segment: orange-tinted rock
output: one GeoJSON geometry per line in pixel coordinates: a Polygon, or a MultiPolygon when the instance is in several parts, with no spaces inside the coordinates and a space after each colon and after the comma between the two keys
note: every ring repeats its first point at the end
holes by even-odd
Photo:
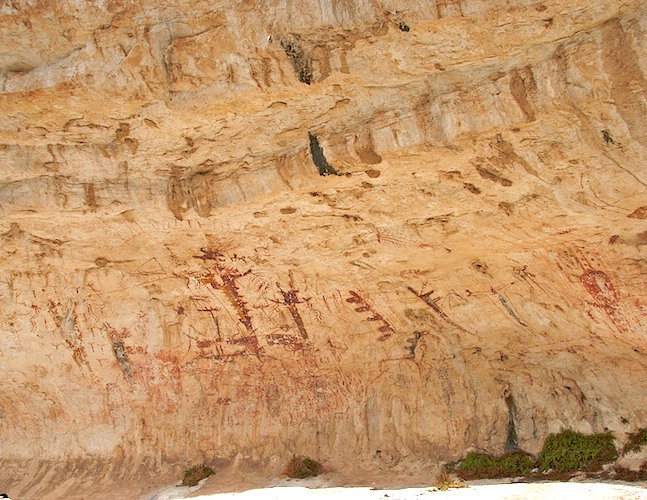
{"type": "MultiPolygon", "coordinates": [[[[647,330],[645,217],[647,5],[639,0],[510,2],[481,0],[402,2],[282,1],[225,3],[145,0],[141,2],[14,2],[0,9],[0,482],[15,496],[44,497],[51,483],[82,471],[124,481],[150,471],[184,470],[197,463],[238,458],[259,461],[304,454],[341,469],[410,470],[457,458],[470,449],[502,452],[509,428],[508,398],[514,398],[514,426],[520,447],[537,452],[547,434],[567,427],[584,432],[623,432],[647,426],[647,330]],[[338,175],[320,176],[310,154],[309,132],[338,175]]],[[[72,479],[57,495],[77,494],[72,479]]]]}

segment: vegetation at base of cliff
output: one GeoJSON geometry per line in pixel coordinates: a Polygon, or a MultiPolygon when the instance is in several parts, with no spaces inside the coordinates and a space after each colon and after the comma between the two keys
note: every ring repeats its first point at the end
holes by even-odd
{"type": "Polygon", "coordinates": [[[454,464],[450,465],[449,470],[452,470],[459,478],[467,480],[524,476],[529,474],[535,465],[533,457],[529,454],[522,451],[517,451],[499,456],[481,453],[470,452],[464,459],[454,464]]]}
{"type": "Polygon", "coordinates": [[[629,435],[629,439],[622,449],[622,455],[625,455],[630,452],[639,451],[642,446],[647,444],[647,428],[642,428],[629,435]]]}
{"type": "Polygon", "coordinates": [[[540,469],[545,471],[550,469],[558,472],[587,471],[598,469],[604,464],[615,461],[619,456],[613,442],[615,438],[611,433],[603,433],[587,435],[575,432],[571,430],[566,430],[556,434],[549,435],[538,457],[538,465],[540,469]]]}
{"type": "MultiPolygon", "coordinates": [[[[614,462],[619,456],[614,444],[615,437],[610,432],[587,435],[568,430],[549,435],[537,459],[528,453],[520,450],[498,456],[489,454],[470,452],[464,459],[445,465],[445,472],[452,473],[464,480],[482,479],[525,476],[541,480],[565,480],[571,477],[573,472],[586,472],[599,471],[603,464],[614,462]]],[[[623,453],[640,449],[642,445],[647,444],[647,429],[642,429],[630,435],[629,440],[623,449],[623,453]]],[[[632,471],[616,467],[618,475],[634,481],[647,475],[647,462],[640,471],[632,471]]]]}
{"type": "Polygon", "coordinates": [[[322,464],[310,458],[301,456],[293,456],[284,469],[284,473],[287,477],[295,479],[302,479],[319,475],[323,470],[322,464]]]}
{"type": "Polygon", "coordinates": [[[185,472],[184,477],[182,482],[182,486],[193,486],[197,485],[199,481],[208,477],[215,473],[212,469],[203,464],[198,466],[193,467],[185,472]]]}
{"type": "Polygon", "coordinates": [[[642,481],[647,481],[647,461],[642,463],[639,470],[635,471],[627,468],[619,467],[615,468],[613,479],[625,481],[629,482],[642,481]]]}
{"type": "Polygon", "coordinates": [[[446,491],[450,489],[459,488],[466,488],[469,486],[460,480],[453,477],[446,470],[442,470],[437,477],[429,491],[446,491]]]}

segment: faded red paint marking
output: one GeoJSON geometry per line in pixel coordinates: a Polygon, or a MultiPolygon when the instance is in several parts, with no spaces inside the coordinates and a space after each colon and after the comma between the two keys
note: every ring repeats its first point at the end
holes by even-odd
{"type": "Polygon", "coordinates": [[[466,329],[452,320],[440,307],[437,303],[441,298],[432,299],[431,296],[434,292],[433,290],[429,292],[422,294],[417,293],[412,287],[408,286],[408,290],[422,300],[433,310],[446,322],[464,332],[469,333],[466,329]]]}
{"type": "Polygon", "coordinates": [[[635,219],[647,219],[647,206],[641,206],[636,209],[630,214],[627,217],[635,219]]]}
{"type": "Polygon", "coordinates": [[[356,291],[349,291],[350,297],[346,299],[346,302],[359,305],[354,310],[359,313],[369,312],[372,315],[367,318],[368,321],[377,321],[383,323],[377,330],[384,334],[378,338],[378,341],[382,342],[388,339],[392,335],[396,333],[395,329],[391,325],[381,314],[374,310],[372,306],[361,296],[356,291]]]}
{"type": "Polygon", "coordinates": [[[306,330],[305,325],[296,305],[302,303],[306,302],[310,299],[300,299],[298,295],[298,290],[291,289],[286,291],[283,290],[277,282],[277,286],[283,298],[283,302],[277,302],[286,306],[292,317],[301,335],[304,340],[308,339],[308,334],[306,330]]]}
{"type": "Polygon", "coordinates": [[[240,292],[237,282],[238,279],[245,276],[251,272],[249,270],[244,273],[240,273],[225,266],[221,263],[225,256],[217,252],[201,249],[203,256],[195,256],[205,261],[213,261],[216,270],[222,283],[217,282],[213,274],[211,273],[201,280],[209,284],[215,289],[223,292],[232,306],[238,314],[240,322],[244,325],[248,332],[253,333],[253,328],[251,316],[246,303],[240,292]]]}
{"type": "Polygon", "coordinates": [[[280,345],[285,347],[293,351],[303,350],[303,343],[297,338],[291,335],[287,334],[270,334],[267,338],[267,345],[280,345]]]}
{"type": "Polygon", "coordinates": [[[584,272],[581,276],[581,282],[594,299],[595,305],[601,308],[609,310],[613,310],[617,307],[618,299],[614,286],[608,277],[603,271],[590,269],[584,272]]]}
{"type": "MultiPolygon", "coordinates": [[[[623,314],[620,306],[617,292],[613,284],[607,275],[603,271],[594,269],[587,269],[580,277],[582,283],[593,299],[593,306],[598,308],[604,311],[613,325],[621,332],[631,330],[629,323],[623,314]]],[[[588,311],[587,315],[593,319],[593,316],[588,311]]]]}
{"type": "Polygon", "coordinates": [[[258,338],[254,335],[249,335],[247,336],[243,336],[230,340],[229,343],[235,345],[240,345],[244,347],[246,351],[260,358],[265,351],[259,344],[258,338]]]}

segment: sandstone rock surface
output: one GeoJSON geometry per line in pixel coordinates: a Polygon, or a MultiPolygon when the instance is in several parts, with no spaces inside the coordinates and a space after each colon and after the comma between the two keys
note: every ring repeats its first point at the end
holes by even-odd
{"type": "Polygon", "coordinates": [[[387,0],[106,1],[17,1],[0,3],[0,480],[18,496],[74,496],[77,475],[100,473],[106,486],[146,470],[171,475],[202,461],[282,459],[293,453],[312,455],[334,467],[353,466],[385,470],[458,458],[470,449],[500,452],[508,445],[537,452],[547,434],[567,427],[584,432],[612,430],[619,436],[647,424],[647,4],[638,0],[387,0]],[[310,132],[338,175],[320,176],[312,159],[310,132]]]}

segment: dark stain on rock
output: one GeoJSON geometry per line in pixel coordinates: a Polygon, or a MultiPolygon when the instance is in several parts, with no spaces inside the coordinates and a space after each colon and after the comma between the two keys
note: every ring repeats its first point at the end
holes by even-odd
{"type": "Polygon", "coordinates": [[[646,219],[647,217],[647,206],[641,206],[636,209],[630,214],[626,217],[636,219],[646,219]]]}
{"type": "Polygon", "coordinates": [[[94,262],[95,262],[95,265],[99,268],[105,267],[107,265],[108,261],[108,259],[104,257],[97,257],[94,262]]]}
{"type": "MultiPolygon", "coordinates": [[[[167,183],[167,206],[178,220],[182,220],[184,214],[193,207],[200,217],[210,217],[212,210],[216,207],[229,205],[246,199],[248,186],[241,183],[239,174],[235,171],[232,175],[224,176],[209,170],[213,165],[204,165],[205,170],[193,173],[188,175],[184,173],[182,168],[173,168],[167,183]]],[[[249,187],[253,193],[254,186],[249,187]]]]}
{"type": "Polygon", "coordinates": [[[647,231],[643,231],[643,232],[637,234],[636,237],[636,241],[637,245],[643,245],[647,244],[647,231]]]}
{"type": "Polygon", "coordinates": [[[475,261],[471,263],[471,267],[477,271],[483,274],[489,275],[488,268],[487,264],[478,260],[475,260],[475,261]]]}
{"type": "Polygon", "coordinates": [[[408,351],[407,358],[410,359],[415,359],[415,353],[418,343],[422,336],[421,332],[415,331],[413,334],[413,336],[407,339],[408,345],[404,348],[408,351]]]}
{"type": "Polygon", "coordinates": [[[380,176],[381,174],[380,170],[374,169],[370,169],[365,172],[368,177],[371,178],[376,178],[380,176]]]}
{"type": "Polygon", "coordinates": [[[615,139],[613,137],[608,130],[603,130],[602,132],[602,136],[606,144],[609,145],[609,144],[616,145],[617,143],[615,139]]]}
{"type": "Polygon", "coordinates": [[[297,210],[293,207],[283,207],[285,208],[281,208],[280,211],[283,214],[294,214],[297,210]]]}
{"type": "Polygon", "coordinates": [[[52,161],[50,162],[45,163],[45,165],[53,170],[58,170],[59,166],[59,161],[55,153],[54,146],[53,144],[48,144],[47,147],[48,152],[49,152],[52,157],[52,161]]]}
{"type": "Polygon", "coordinates": [[[517,103],[523,114],[526,121],[531,122],[537,119],[529,98],[536,94],[537,88],[533,73],[530,68],[526,68],[520,72],[516,70],[512,70],[509,85],[511,94],[517,103]]]}
{"type": "Polygon", "coordinates": [[[317,81],[324,81],[331,73],[331,50],[326,44],[314,46],[311,57],[312,63],[314,69],[313,74],[316,76],[312,77],[317,81]]]}
{"type": "Polygon", "coordinates": [[[354,146],[355,151],[361,161],[366,164],[378,164],[382,162],[382,158],[375,150],[372,136],[370,131],[364,131],[355,137],[354,146]]]}
{"type": "Polygon", "coordinates": [[[489,159],[490,163],[495,167],[506,169],[516,164],[522,167],[526,172],[535,177],[540,178],[538,171],[529,164],[524,158],[517,154],[512,144],[504,140],[501,134],[497,134],[490,142],[490,146],[496,150],[497,154],[489,159]]]}
{"type": "Polygon", "coordinates": [[[84,194],[85,202],[92,212],[95,212],[98,206],[96,194],[95,187],[93,183],[83,183],[84,190],[84,194]]]}
{"type": "Polygon", "coordinates": [[[479,174],[484,178],[500,184],[505,187],[508,187],[512,185],[512,181],[506,178],[502,177],[500,173],[493,169],[489,169],[480,165],[479,164],[476,168],[479,174]]]}
{"type": "Polygon", "coordinates": [[[476,186],[470,183],[465,183],[464,182],[463,187],[469,191],[474,194],[480,194],[481,192],[481,190],[476,186]]]}
{"type": "Polygon", "coordinates": [[[298,36],[293,36],[291,37],[282,39],[280,43],[291,62],[298,79],[303,83],[310,85],[313,81],[312,66],[311,60],[306,55],[302,47],[298,36]]]}
{"type": "Polygon", "coordinates": [[[506,441],[504,447],[504,452],[507,453],[513,452],[519,449],[519,445],[518,436],[516,430],[515,418],[517,411],[512,394],[507,396],[505,400],[508,409],[508,425],[506,441]]]}
{"type": "Polygon", "coordinates": [[[510,203],[506,202],[500,202],[498,205],[499,209],[500,209],[509,216],[513,214],[514,212],[514,205],[510,203]]]}
{"type": "Polygon", "coordinates": [[[116,359],[123,371],[126,376],[130,377],[132,374],[132,370],[123,342],[119,340],[113,340],[111,343],[112,349],[116,359]]]}
{"type": "Polygon", "coordinates": [[[132,155],[136,153],[139,146],[139,142],[137,139],[131,138],[125,138],[124,143],[129,149],[132,155]]]}
{"type": "Polygon", "coordinates": [[[183,214],[188,210],[189,206],[188,201],[190,193],[187,187],[187,183],[182,180],[180,170],[174,168],[168,180],[167,191],[167,205],[170,210],[178,220],[183,220],[183,214]]]}
{"type": "Polygon", "coordinates": [[[330,165],[325,157],[324,152],[320,145],[316,136],[312,133],[308,132],[310,143],[310,150],[313,161],[318,171],[320,176],[333,175],[338,175],[337,171],[330,165]]]}
{"type": "Polygon", "coordinates": [[[120,123],[118,127],[115,132],[115,141],[120,142],[124,140],[130,133],[130,125],[127,123],[120,123]]]}

